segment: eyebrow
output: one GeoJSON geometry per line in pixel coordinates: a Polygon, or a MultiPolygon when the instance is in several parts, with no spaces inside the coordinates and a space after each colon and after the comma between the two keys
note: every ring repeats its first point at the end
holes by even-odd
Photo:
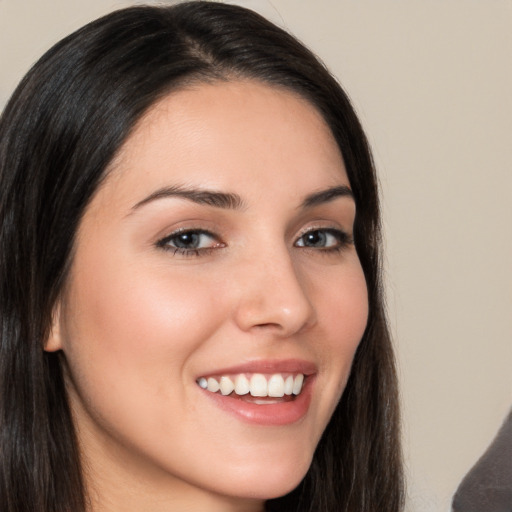
{"type": "Polygon", "coordinates": [[[171,186],[162,188],[154,192],[133,206],[131,210],[135,210],[148,203],[162,198],[177,197],[183,198],[191,201],[197,203],[224,209],[239,210],[244,207],[244,203],[242,199],[239,195],[233,193],[219,192],[202,189],[188,188],[180,186],[171,186]]]}
{"type": "Polygon", "coordinates": [[[307,196],[301,204],[300,208],[304,209],[309,208],[332,201],[340,197],[348,197],[354,199],[354,196],[352,190],[348,186],[344,185],[339,185],[317,192],[311,194],[307,196]]]}
{"type": "MultiPolygon", "coordinates": [[[[245,204],[243,200],[238,194],[183,187],[177,185],[159,189],[137,203],[132,208],[133,211],[155,200],[172,197],[177,197],[186,199],[198,204],[202,204],[222,209],[239,210],[244,208],[245,204]]],[[[336,186],[317,192],[312,193],[305,198],[298,209],[305,209],[320,205],[334,200],[340,197],[346,197],[353,198],[353,194],[350,188],[345,185],[336,186]]]]}

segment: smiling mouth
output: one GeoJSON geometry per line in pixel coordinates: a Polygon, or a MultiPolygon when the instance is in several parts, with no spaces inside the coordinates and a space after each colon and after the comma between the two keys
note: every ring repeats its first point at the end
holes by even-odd
{"type": "Polygon", "coordinates": [[[236,375],[224,375],[212,377],[202,377],[197,380],[199,387],[212,393],[241,399],[245,401],[261,405],[276,403],[286,401],[293,401],[302,391],[305,379],[304,373],[279,373],[269,374],[255,373],[251,374],[241,373],[236,375]]]}

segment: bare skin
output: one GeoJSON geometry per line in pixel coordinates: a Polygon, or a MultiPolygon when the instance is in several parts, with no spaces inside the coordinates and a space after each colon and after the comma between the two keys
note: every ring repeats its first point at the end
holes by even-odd
{"type": "Polygon", "coordinates": [[[342,157],[327,124],[309,103],[291,93],[252,81],[203,85],[173,93],[152,108],[121,149],[107,178],[89,206],[80,225],[71,274],[55,314],[54,329],[45,349],[64,351],[68,376],[67,384],[85,463],[85,471],[93,512],[131,511],[261,511],[266,500],[289,493],[305,475],[318,442],[345,387],[356,348],[364,332],[368,312],[366,283],[352,239],[355,209],[342,157]],[[301,418],[278,425],[262,424],[223,409],[198,383],[198,379],[241,364],[256,365],[264,361],[272,365],[306,363],[314,369],[306,378],[310,400],[301,418]]]}

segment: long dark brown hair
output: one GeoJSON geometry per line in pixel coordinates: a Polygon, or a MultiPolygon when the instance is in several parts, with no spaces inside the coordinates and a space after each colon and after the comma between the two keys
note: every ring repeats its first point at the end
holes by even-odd
{"type": "Polygon", "coordinates": [[[85,512],[87,503],[76,436],[67,399],[62,370],[62,354],[44,352],[43,346],[49,332],[53,307],[63,287],[72,258],[75,234],[85,209],[105,175],[107,167],[139,119],[157,101],[170,92],[191,83],[251,79],[298,93],[320,111],[339,145],[356,202],[355,244],[366,278],[369,297],[369,321],[355,358],[346,390],[316,450],[311,467],[301,484],[289,495],[266,502],[267,511],[294,512],[396,512],[401,510],[403,496],[397,389],[393,355],[383,307],[379,262],[380,226],[376,177],[366,137],[345,93],[319,60],[293,37],[255,13],[239,7],[213,2],[189,2],[171,6],[140,6],[117,11],[91,23],[56,44],[33,67],[15,91],[0,119],[0,509],[5,512],[85,512]]]}

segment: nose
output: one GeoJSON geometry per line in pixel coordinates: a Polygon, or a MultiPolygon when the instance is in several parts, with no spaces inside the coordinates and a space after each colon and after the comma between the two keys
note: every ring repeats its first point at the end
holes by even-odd
{"type": "Polygon", "coordinates": [[[314,324],[316,320],[316,313],[308,291],[306,278],[295,268],[291,256],[284,247],[280,252],[276,251],[270,251],[265,255],[259,254],[250,258],[239,276],[238,282],[239,298],[235,311],[235,320],[239,328],[244,331],[259,330],[264,329],[284,338],[305,330],[314,324]]]}

